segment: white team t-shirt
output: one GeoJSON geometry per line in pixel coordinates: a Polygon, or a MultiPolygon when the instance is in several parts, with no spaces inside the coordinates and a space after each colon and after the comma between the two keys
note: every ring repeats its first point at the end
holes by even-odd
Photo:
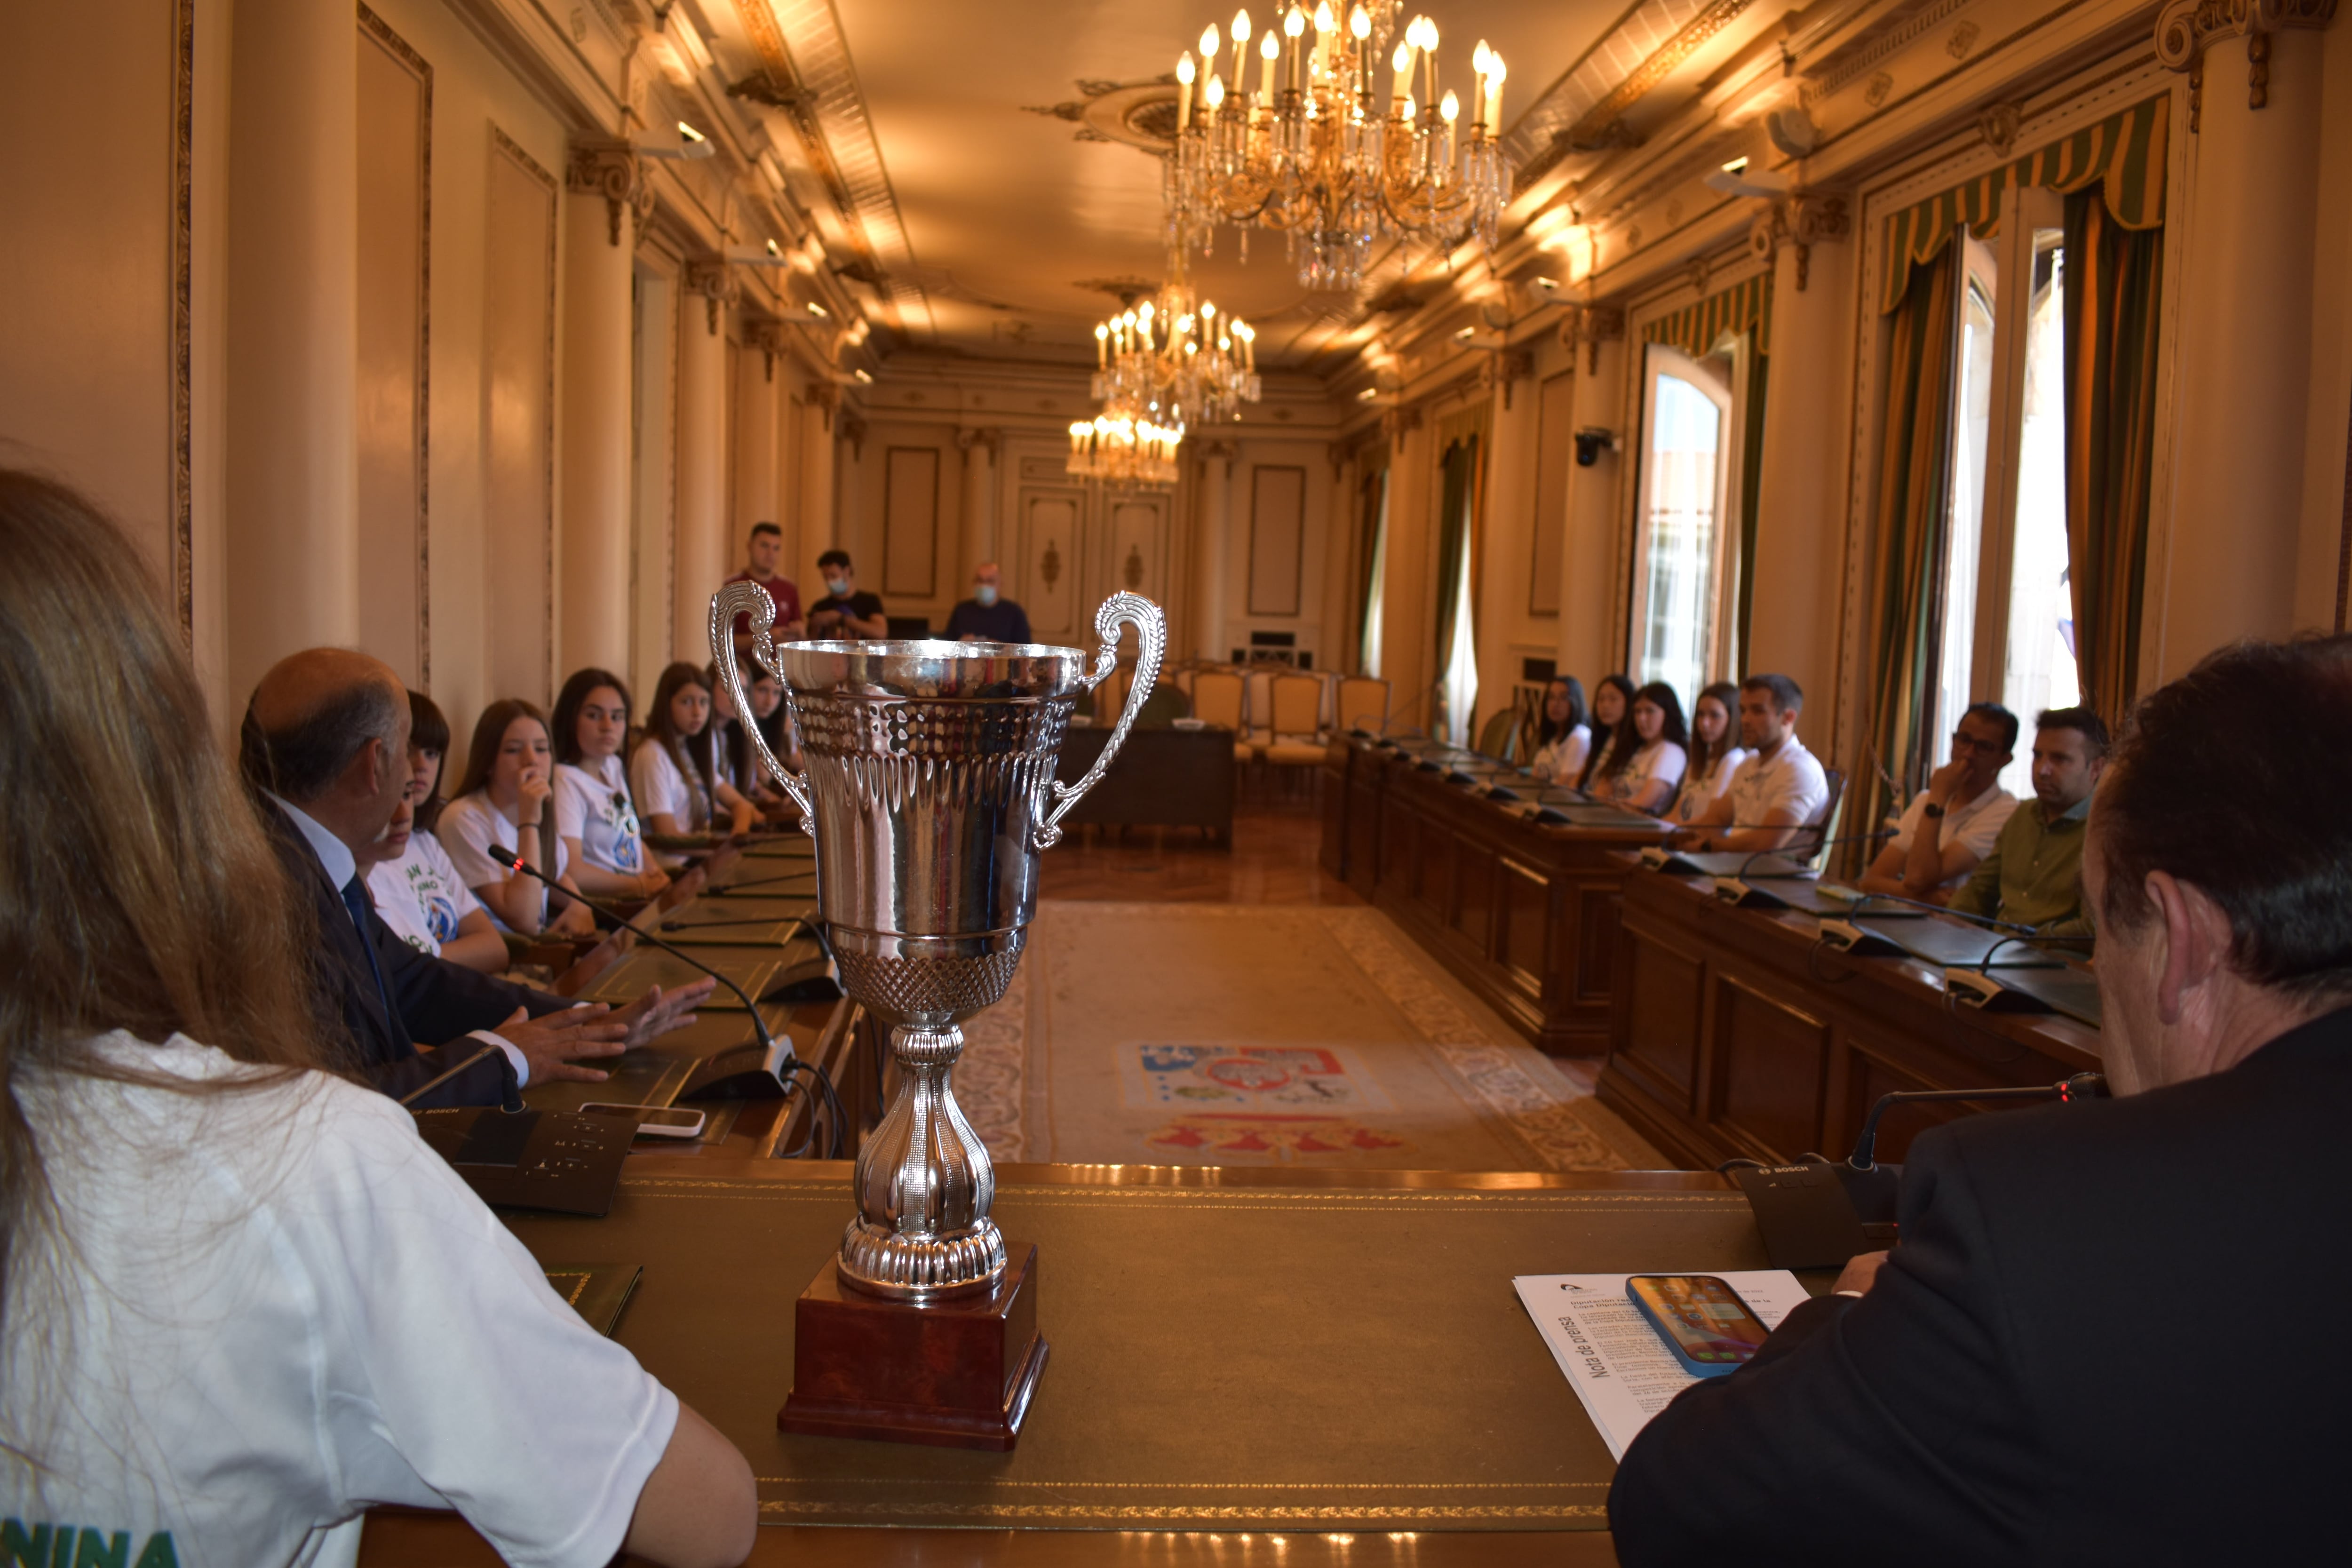
{"type": "MultiPolygon", "coordinates": [[[[488,851],[493,843],[525,853],[528,847],[518,840],[525,830],[492,803],[486,791],[478,791],[447,805],[437,820],[436,832],[457,874],[469,889],[504,881],[516,875],[490,857],[488,851]]],[[[568,872],[569,854],[559,835],[552,850],[554,864],[547,875],[559,879],[568,872]]],[[[529,878],[537,889],[541,923],[546,919],[547,886],[529,878]]],[[[489,910],[493,921],[500,930],[510,930],[493,909],[489,910]]]]}
{"type": "Polygon", "coordinates": [[[693,832],[704,828],[710,820],[709,796],[698,777],[682,772],[663,743],[650,737],[641,742],[630,763],[629,778],[635,803],[647,818],[666,813],[670,814],[681,831],[693,832]]]}
{"type": "Polygon", "coordinates": [[[1640,748],[1612,786],[1616,799],[1630,800],[1640,794],[1649,784],[1662,782],[1669,786],[1669,792],[1660,809],[1672,800],[1672,787],[1681,783],[1686,765],[1686,752],[1682,746],[1662,737],[1640,748]]]}
{"type": "Polygon", "coordinates": [[[1770,758],[1751,752],[1732,774],[1730,788],[1734,807],[1733,824],[1749,826],[1760,826],[1775,811],[1793,813],[1800,826],[1816,826],[1828,805],[1828,784],[1821,764],[1792,733],[1770,758]]]}
{"type": "MultiPolygon", "coordinates": [[[[356,1563],[362,1510],[378,1502],[460,1510],[510,1563],[600,1568],[620,1547],[644,1486],[674,1434],[679,1405],[625,1350],[589,1328],[551,1289],[538,1263],[418,1135],[411,1116],[376,1092],[317,1073],[251,1090],[205,1095],[27,1068],[13,1083],[39,1137],[61,1237],[12,1258],[0,1367],[0,1422],[44,1464],[0,1463],[0,1512],[26,1533],[85,1532],[44,1562],[87,1562],[93,1539],[107,1561],[214,1568],[356,1563]]],[[[117,1032],[94,1043],[110,1062],[194,1083],[246,1071],[225,1054],[176,1036],[157,1048],[117,1032]]]]}
{"type": "Polygon", "coordinates": [[[371,866],[366,881],[378,914],[397,935],[420,951],[437,957],[443,944],[457,938],[459,923],[467,914],[483,908],[433,832],[414,831],[401,857],[371,866]]]}
{"type": "Polygon", "coordinates": [[[1707,810],[1727,787],[1735,772],[1749,754],[1746,750],[1734,745],[1711,761],[1703,772],[1686,774],[1669,814],[1675,820],[1685,823],[1694,822],[1707,810]]]}
{"type": "Polygon", "coordinates": [[[610,872],[635,875],[645,870],[646,859],[639,820],[628,793],[625,772],[617,755],[603,758],[593,772],[579,764],[560,764],[554,774],[554,798],[558,836],[581,840],[583,859],[587,865],[610,872]]]}
{"type": "MultiPolygon", "coordinates": [[[[2001,829],[2020,803],[1996,784],[1972,801],[1948,809],[1939,825],[1938,847],[1964,842],[1979,862],[1990,853],[2001,829]]],[[[1906,855],[1923,822],[1927,795],[1924,790],[1915,796],[1898,820],[1896,834],[1890,842],[1896,851],[1906,855]]],[[[1973,874],[1973,866],[1938,885],[1945,889],[1964,886],[1973,874]]]]}
{"type": "Polygon", "coordinates": [[[1591,747],[1591,732],[1586,725],[1579,724],[1538,749],[1532,762],[1532,769],[1538,779],[1571,785],[1580,773],[1591,747]]]}

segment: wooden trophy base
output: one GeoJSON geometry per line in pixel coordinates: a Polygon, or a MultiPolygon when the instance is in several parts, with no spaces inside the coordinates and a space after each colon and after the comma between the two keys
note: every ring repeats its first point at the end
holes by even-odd
{"type": "Polygon", "coordinates": [[[799,1434],[1006,1451],[1013,1448],[1050,1348],[1035,1329],[1037,1255],[1034,1244],[1008,1243],[1008,1268],[992,1293],[917,1305],[865,1293],[841,1280],[837,1258],[830,1258],[796,1304],[793,1386],[776,1421],[781,1430],[799,1434]]]}

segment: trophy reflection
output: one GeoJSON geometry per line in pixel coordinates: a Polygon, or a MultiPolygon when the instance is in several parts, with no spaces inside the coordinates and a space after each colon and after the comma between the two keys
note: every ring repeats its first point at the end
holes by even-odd
{"type": "Polygon", "coordinates": [[[793,777],[747,725],[762,765],[799,807],[816,845],[818,911],[847,994],[888,1026],[898,1082],[891,1106],[856,1159],[856,1208],[838,1251],[797,1303],[794,1386],[778,1423],[788,1431],[998,1448],[1013,1447],[1048,1349],[1034,1329],[1036,1248],[1007,1243],[991,1216],[995,1179],[987,1150],[955,1100],[951,1073],[964,1045],[960,1023],[1001,999],[1018,964],[1034,909],[1038,856],[1060,838],[1059,821],[1104,776],[1152,686],[1165,647],[1165,617],[1135,594],[1115,594],[1096,613],[1097,656],[1049,646],[932,641],[772,641],[772,605],[759,585],[739,582],[712,599],[712,653],[740,711],[749,711],[729,636],[738,615],[749,615],[754,659],[784,683],[806,762],[805,777],[793,777]],[[1124,708],[1097,762],[1075,785],[1055,780],[1056,756],[1076,700],[1115,668],[1122,626],[1138,630],[1140,654],[1124,708]]]}

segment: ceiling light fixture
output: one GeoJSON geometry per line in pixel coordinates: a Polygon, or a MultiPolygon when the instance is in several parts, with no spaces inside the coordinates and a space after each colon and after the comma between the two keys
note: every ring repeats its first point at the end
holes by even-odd
{"type": "Polygon", "coordinates": [[[1258,401],[1262,385],[1255,363],[1255,329],[1196,294],[1179,249],[1171,258],[1171,279],[1156,295],[1095,326],[1098,364],[1089,393],[1111,412],[1172,425],[1180,433],[1185,426],[1238,419],[1242,404],[1258,401]]]}
{"type": "Polygon", "coordinates": [[[1294,3],[1261,36],[1256,89],[1249,87],[1249,13],[1235,14],[1227,54],[1213,24],[1201,35],[1199,60],[1188,53],[1178,61],[1178,137],[1164,179],[1171,236],[1179,247],[1209,254],[1217,225],[1239,226],[1244,259],[1251,226],[1281,232],[1304,287],[1338,289],[1360,287],[1376,241],[1399,237],[1444,252],[1471,234],[1492,254],[1501,209],[1509,200],[1512,167],[1499,146],[1505,62],[1481,40],[1472,56],[1476,85],[1467,103],[1439,86],[1439,31],[1433,19],[1418,15],[1400,29],[1401,0],[1349,4],[1343,23],[1330,0],[1318,0],[1311,16],[1294,3]]]}
{"type": "Polygon", "coordinates": [[[861,367],[853,370],[853,374],[856,379],[862,384],[870,384],[875,381],[871,374],[861,367]]]}
{"type": "Polygon", "coordinates": [[[1091,421],[1075,422],[1068,426],[1071,447],[1065,471],[1074,477],[1098,480],[1118,489],[1164,489],[1172,487],[1179,478],[1177,454],[1184,431],[1119,411],[1107,411],[1091,421]]]}
{"type": "Polygon", "coordinates": [[[805,308],[809,314],[821,320],[829,319],[830,312],[820,303],[813,300],[805,302],[805,308]]]}

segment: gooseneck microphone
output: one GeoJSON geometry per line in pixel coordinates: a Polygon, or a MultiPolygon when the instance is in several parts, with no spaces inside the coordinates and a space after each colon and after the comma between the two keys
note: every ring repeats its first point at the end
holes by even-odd
{"type": "Polygon", "coordinates": [[[1864,834],[1847,835],[1824,840],[1813,846],[1801,856],[1785,855],[1781,849],[1760,850],[1751,854],[1740,868],[1737,877],[1744,879],[1757,861],[1768,856],[1780,855],[1793,862],[1811,859],[1830,848],[1852,843],[1871,842],[1892,837],[1898,834],[1899,828],[1886,828],[1864,834]]]}
{"type": "MultiPolygon", "coordinates": [[[[412,1107],[415,1101],[442,1084],[495,1055],[502,1054],[506,1047],[497,1043],[483,1047],[457,1065],[447,1069],[399,1099],[396,1103],[404,1108],[412,1107]]],[[[524,1109],[515,1079],[502,1077],[502,1097],[499,1110],[508,1114],[520,1113],[524,1109]]]]}
{"type": "Polygon", "coordinates": [[[811,1075],[834,1120],[833,1144],[837,1153],[846,1137],[837,1099],[824,1073],[798,1059],[789,1044],[774,1041],[756,1002],[735,980],[653,932],[634,925],[612,910],[565,887],[525,861],[507,846],[494,843],[487,850],[495,862],[539,880],[559,895],[574,900],[607,921],[617,931],[625,930],[721,984],[743,1002],[763,1054],[763,1067],[781,1083],[787,1073],[805,1071],[811,1075]]]}
{"type": "Polygon", "coordinates": [[[1896,1104],[1930,1102],[2052,1100],[2066,1102],[2105,1096],[2107,1080],[2098,1072],[2083,1072],[2051,1085],[1949,1090],[1894,1091],[1880,1098],[1867,1116],[1848,1159],[1833,1168],[1857,1216],[1864,1225],[1891,1223],[1896,1217],[1902,1166],[1878,1164],[1874,1158],[1878,1128],[1882,1117],[1896,1104]]]}

